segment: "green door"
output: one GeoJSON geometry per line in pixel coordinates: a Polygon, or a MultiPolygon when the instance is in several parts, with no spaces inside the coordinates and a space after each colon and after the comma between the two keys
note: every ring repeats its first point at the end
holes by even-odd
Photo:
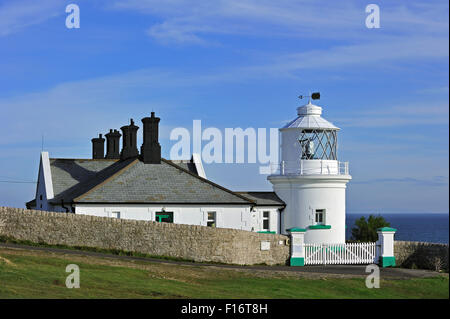
{"type": "Polygon", "coordinates": [[[158,222],[174,223],[173,222],[173,212],[156,212],[155,216],[155,220],[158,222]]]}

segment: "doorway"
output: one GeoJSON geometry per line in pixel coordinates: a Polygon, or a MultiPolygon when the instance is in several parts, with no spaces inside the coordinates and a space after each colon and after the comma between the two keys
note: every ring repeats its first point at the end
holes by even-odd
{"type": "Polygon", "coordinates": [[[155,215],[155,220],[156,222],[160,222],[173,223],[173,212],[156,212],[155,215]]]}

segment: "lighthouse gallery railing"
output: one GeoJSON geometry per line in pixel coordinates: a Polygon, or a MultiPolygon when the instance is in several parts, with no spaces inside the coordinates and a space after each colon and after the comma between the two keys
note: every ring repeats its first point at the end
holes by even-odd
{"type": "Polygon", "coordinates": [[[282,161],[282,162],[278,164],[270,164],[270,173],[274,175],[349,175],[349,162],[344,162],[328,160],[301,160],[297,162],[282,161]]]}

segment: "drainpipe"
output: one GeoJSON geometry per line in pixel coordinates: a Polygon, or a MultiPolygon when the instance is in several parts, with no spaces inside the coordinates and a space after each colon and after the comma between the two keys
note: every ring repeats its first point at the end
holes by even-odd
{"type": "Polygon", "coordinates": [[[278,214],[278,222],[279,228],[278,226],[279,230],[279,234],[282,235],[282,227],[281,223],[282,221],[281,214],[284,209],[285,208],[279,208],[278,210],[277,208],[278,214]]]}
{"type": "Polygon", "coordinates": [[[279,228],[278,226],[279,230],[279,234],[281,235],[282,234],[281,231],[281,210],[279,209],[277,209],[278,213],[278,222],[279,228]]]}

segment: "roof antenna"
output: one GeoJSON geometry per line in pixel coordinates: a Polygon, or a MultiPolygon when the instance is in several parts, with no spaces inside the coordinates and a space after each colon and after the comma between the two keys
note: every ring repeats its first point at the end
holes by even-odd
{"type": "Polygon", "coordinates": [[[43,152],[44,146],[44,135],[42,132],[41,145],[41,152],[43,152]]]}

